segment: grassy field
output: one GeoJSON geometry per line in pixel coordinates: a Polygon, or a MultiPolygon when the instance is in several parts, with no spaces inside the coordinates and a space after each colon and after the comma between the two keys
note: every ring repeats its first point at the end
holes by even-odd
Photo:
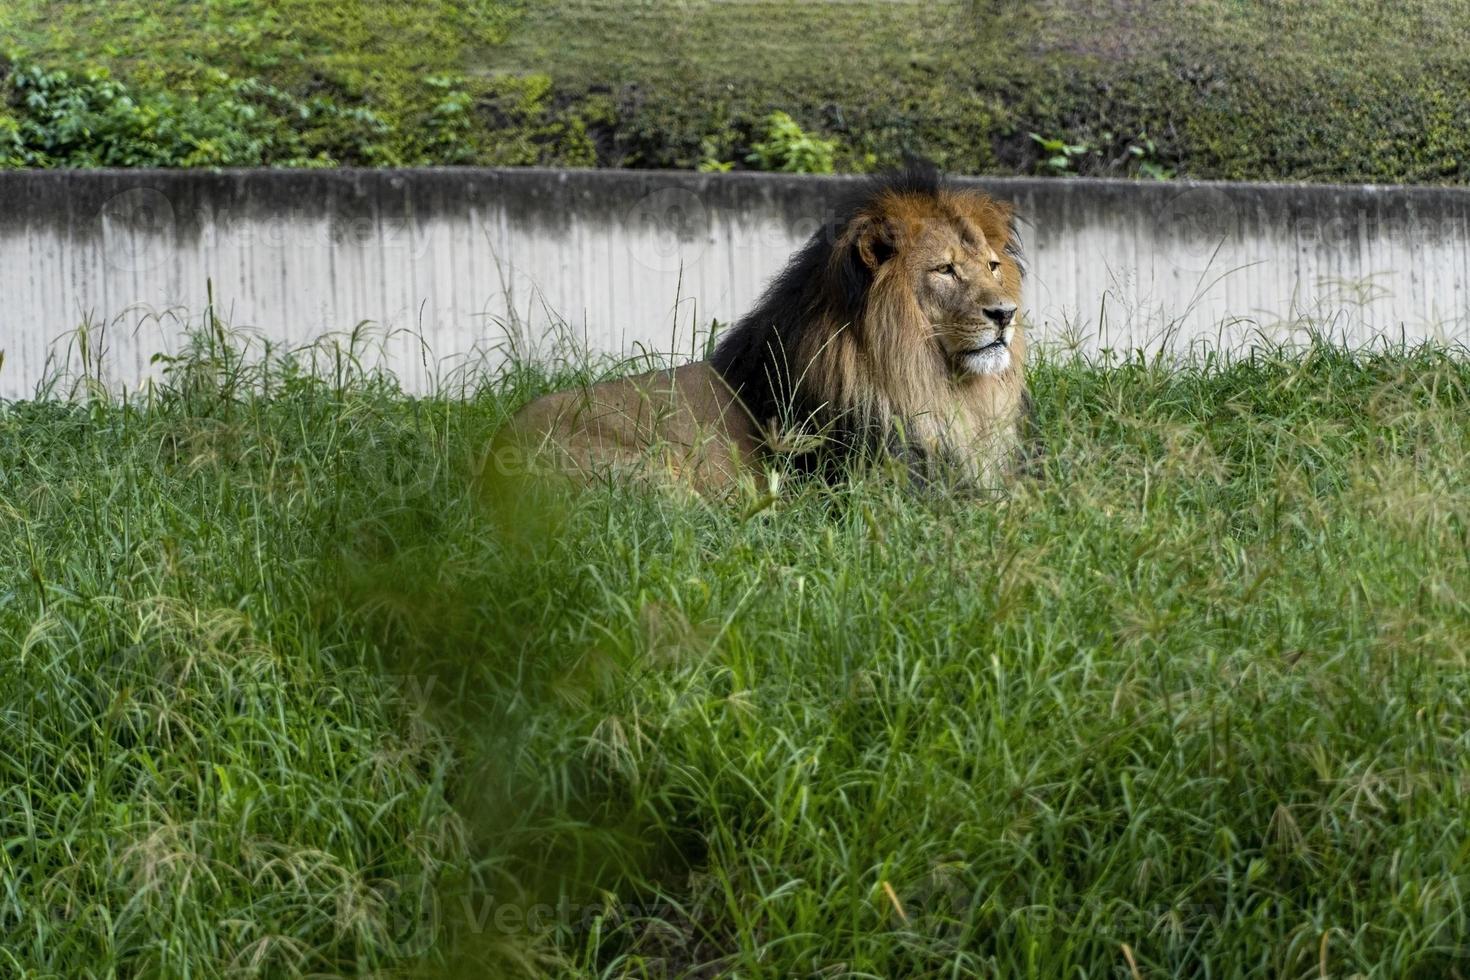
{"type": "Polygon", "coordinates": [[[352,358],[255,360],[216,338],[174,364],[165,384],[124,404],[52,399],[0,407],[0,974],[25,976],[290,975],[749,977],[1455,977],[1470,974],[1470,837],[1465,818],[1470,631],[1470,361],[1430,350],[1270,352],[1182,365],[1041,359],[1032,370],[1045,456],[1041,474],[994,498],[925,498],[879,477],[838,489],[790,486],[775,501],[729,507],[621,491],[531,502],[500,500],[470,479],[487,438],[509,409],[549,382],[535,370],[486,377],[471,397],[411,398],[352,358]]]}

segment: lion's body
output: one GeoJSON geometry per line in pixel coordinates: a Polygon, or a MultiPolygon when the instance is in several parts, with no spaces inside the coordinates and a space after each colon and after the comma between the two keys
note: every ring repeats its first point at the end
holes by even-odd
{"type": "Polygon", "coordinates": [[[754,308],[721,340],[711,360],[540,398],[519,412],[509,428],[519,445],[542,450],[542,458],[584,477],[608,468],[687,480],[706,493],[726,490],[763,458],[785,455],[803,469],[834,473],[856,457],[895,456],[924,478],[944,472],[992,486],[1018,451],[1024,402],[1024,329],[1012,320],[1020,297],[1021,273],[1009,208],[979,194],[946,189],[933,177],[908,174],[891,178],[848,204],[797,253],[754,308]]]}
{"type": "Polygon", "coordinates": [[[586,387],[552,393],[530,403],[518,413],[498,449],[506,465],[530,458],[585,481],[603,474],[639,475],[683,482],[702,492],[718,492],[730,486],[757,458],[761,447],[751,420],[729,388],[705,361],[674,368],[657,370],[586,387]]]}

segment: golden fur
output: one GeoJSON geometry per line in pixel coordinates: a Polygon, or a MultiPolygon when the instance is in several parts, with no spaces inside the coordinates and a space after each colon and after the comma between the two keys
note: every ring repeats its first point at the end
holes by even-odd
{"type": "Polygon", "coordinates": [[[1010,207],[978,193],[944,186],[932,175],[906,173],[889,178],[851,201],[795,255],[755,308],[722,339],[711,360],[543,397],[518,412],[499,443],[585,478],[606,469],[685,481],[706,493],[727,490],[764,458],[785,455],[801,469],[835,476],[856,457],[896,457],[923,480],[948,474],[987,485],[997,482],[1019,447],[1019,429],[1026,406],[1023,366],[1026,337],[1016,312],[1023,284],[1010,207]]]}
{"type": "Polygon", "coordinates": [[[760,451],[760,442],[747,412],[706,360],[676,368],[652,371],[583,388],[558,392],[538,398],[519,411],[495,443],[491,460],[501,475],[514,475],[541,464],[585,482],[604,476],[642,476],[662,482],[680,481],[698,491],[717,494],[733,486],[760,451]]]}

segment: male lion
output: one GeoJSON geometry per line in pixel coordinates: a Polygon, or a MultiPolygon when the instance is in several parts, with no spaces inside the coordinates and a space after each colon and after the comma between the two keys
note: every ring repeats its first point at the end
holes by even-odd
{"type": "Polygon", "coordinates": [[[984,486],[997,481],[1020,446],[1019,430],[1027,404],[1023,378],[1024,332],[1016,317],[1022,278],[1011,208],[976,192],[948,188],[931,172],[908,171],[871,183],[809,240],[768,288],[757,306],[720,340],[711,360],[543,396],[519,411],[501,436],[499,458],[503,466],[507,444],[557,468],[585,477],[610,470],[685,481],[703,492],[725,492],[764,458],[786,456],[800,469],[835,476],[855,458],[892,457],[924,481],[949,473],[984,486]]]}

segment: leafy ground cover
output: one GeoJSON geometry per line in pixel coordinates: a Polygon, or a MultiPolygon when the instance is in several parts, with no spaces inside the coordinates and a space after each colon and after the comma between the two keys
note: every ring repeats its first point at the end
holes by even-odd
{"type": "Polygon", "coordinates": [[[350,341],[261,358],[216,330],[173,364],[163,384],[122,401],[49,394],[0,407],[0,959],[7,975],[842,976],[1462,976],[1467,972],[1466,718],[1470,718],[1469,363],[1432,349],[1258,351],[1231,360],[1201,353],[1185,365],[1041,357],[1032,370],[1044,456],[1039,474],[994,497],[925,497],[879,475],[836,490],[790,484],[776,497],[729,506],[621,490],[508,502],[474,477],[486,439],[514,404],[574,375],[516,367],[432,397],[407,397],[350,341]]]}
{"type": "Polygon", "coordinates": [[[1463,181],[1470,156],[1470,18],[1457,0],[1262,2],[1235,0],[990,0],[942,3],[884,3],[685,0],[524,4],[510,0],[427,0],[409,5],[323,0],[207,0],[196,2],[13,0],[0,13],[0,130],[0,163],[31,166],[461,164],[870,170],[920,155],[956,172],[1434,183],[1463,181]]]}

